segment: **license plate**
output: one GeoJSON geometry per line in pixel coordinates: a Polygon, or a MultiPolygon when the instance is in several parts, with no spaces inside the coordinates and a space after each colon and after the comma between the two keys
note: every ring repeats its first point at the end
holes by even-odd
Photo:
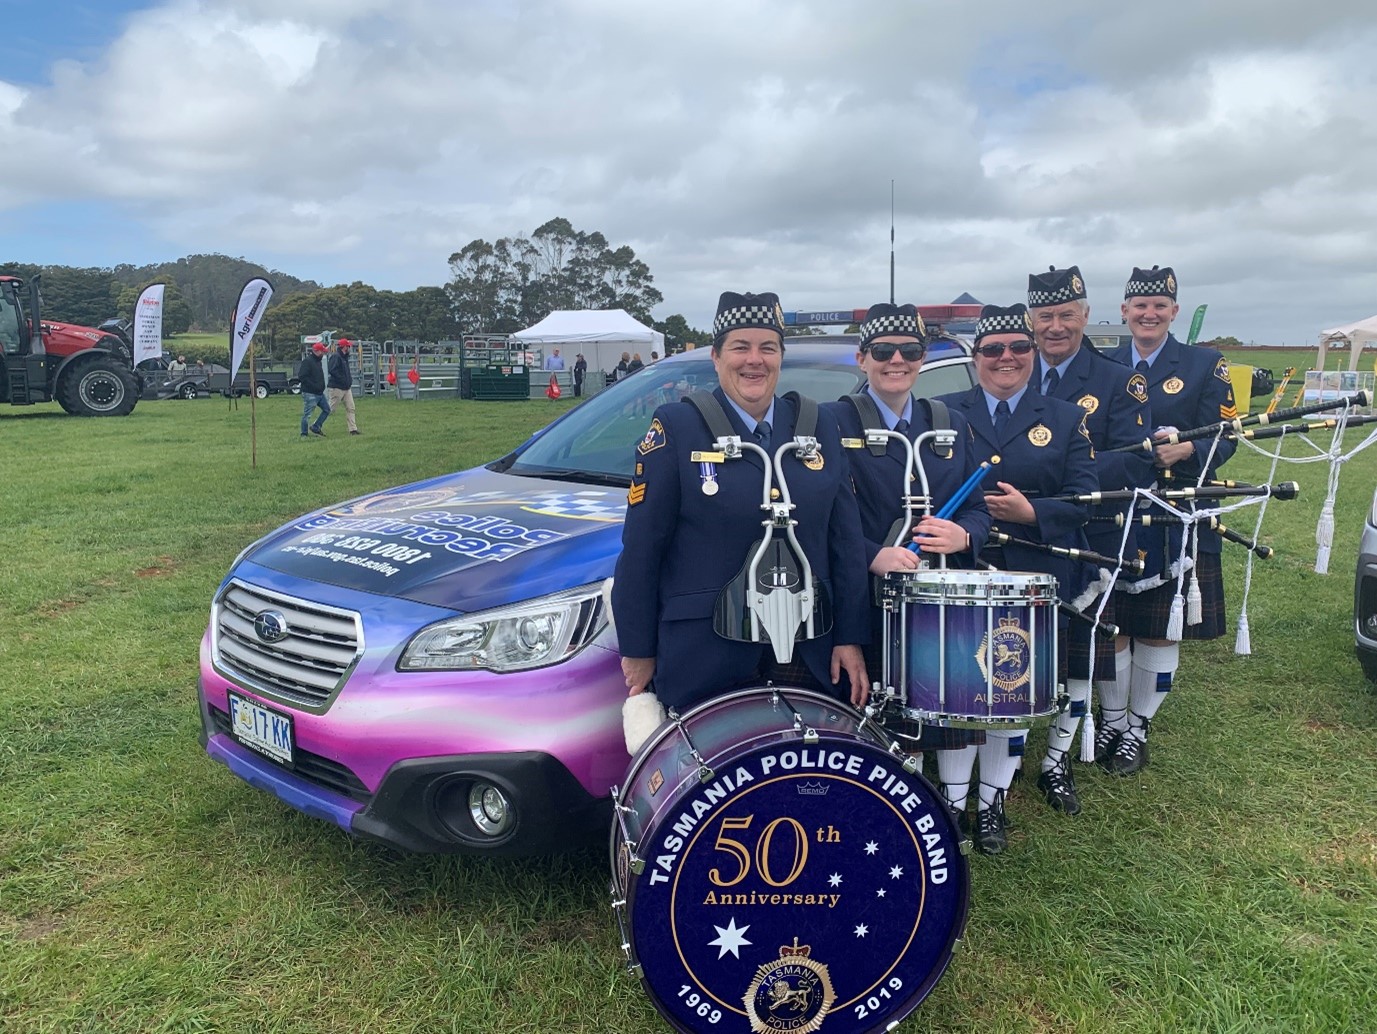
{"type": "Polygon", "coordinates": [[[287,764],[292,764],[294,751],[293,720],[290,716],[269,709],[253,701],[230,692],[229,697],[231,735],[239,743],[274,760],[287,764]]]}

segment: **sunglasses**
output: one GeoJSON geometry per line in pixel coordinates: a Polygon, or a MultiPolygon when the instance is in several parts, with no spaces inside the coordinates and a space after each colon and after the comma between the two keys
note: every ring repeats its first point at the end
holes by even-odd
{"type": "Polygon", "coordinates": [[[1016,355],[1025,355],[1031,352],[1034,347],[1033,342],[1024,340],[1012,343],[974,345],[973,351],[977,354],[990,359],[1000,358],[1006,349],[1016,355]]]}
{"type": "Polygon", "coordinates": [[[877,362],[886,362],[891,360],[897,350],[905,362],[914,362],[922,359],[926,352],[927,347],[924,343],[914,342],[901,344],[887,343],[875,343],[867,347],[868,352],[877,362]]]}

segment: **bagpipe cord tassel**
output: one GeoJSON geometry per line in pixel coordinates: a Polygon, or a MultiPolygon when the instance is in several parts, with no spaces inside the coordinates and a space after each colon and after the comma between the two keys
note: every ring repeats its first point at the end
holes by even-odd
{"type": "Polygon", "coordinates": [[[1198,575],[1199,562],[1198,557],[1198,524],[1192,524],[1191,529],[1193,565],[1191,571],[1187,596],[1187,611],[1186,620],[1188,625],[1199,625],[1203,619],[1203,608],[1202,597],[1198,575]]]}
{"type": "Polygon", "coordinates": [[[1092,763],[1094,759],[1096,732],[1093,707],[1094,691],[1092,678],[1091,682],[1092,688],[1086,704],[1087,709],[1080,728],[1080,738],[1078,758],[1081,763],[1092,763]]]}

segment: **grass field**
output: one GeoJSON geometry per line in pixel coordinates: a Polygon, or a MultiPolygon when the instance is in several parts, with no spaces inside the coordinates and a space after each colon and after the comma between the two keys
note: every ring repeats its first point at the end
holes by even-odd
{"type": "MultiPolygon", "coordinates": [[[[499,454],[570,403],[358,402],[362,438],[298,439],[299,400],[276,396],[258,405],[258,468],[250,467],[248,400],[143,403],[128,420],[79,420],[46,406],[0,413],[0,521],[7,539],[0,566],[0,1028],[8,1034],[87,1032],[636,1032],[666,1029],[623,968],[607,900],[605,852],[511,862],[399,855],[292,812],[206,758],[197,744],[196,659],[212,593],[234,555],[263,531],[322,503],[478,463],[499,454]]],[[[1331,575],[1314,574],[1314,534],[1327,467],[1283,467],[1276,478],[1301,481],[1301,500],[1270,505],[1264,537],[1279,554],[1256,568],[1250,608],[1253,655],[1236,657],[1232,639],[1185,646],[1178,685],[1153,726],[1152,764],[1140,778],[1118,779],[1078,766],[1084,813],[1073,821],[1050,814],[1027,781],[1010,795],[1011,850],[996,860],[974,855],[968,940],[941,984],[902,1031],[1377,1031],[1377,697],[1353,660],[1350,615],[1355,545],[1377,476],[1377,451],[1344,466],[1331,575]]],[[[1241,593],[1244,551],[1225,547],[1232,616],[1241,593]]],[[[1267,462],[1242,453],[1225,469],[1235,479],[1264,479],[1267,462]]],[[[1251,533],[1252,509],[1229,522],[1251,533]]]]}

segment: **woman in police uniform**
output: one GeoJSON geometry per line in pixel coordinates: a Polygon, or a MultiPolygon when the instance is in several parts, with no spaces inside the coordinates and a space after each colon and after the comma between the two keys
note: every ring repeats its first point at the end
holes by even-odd
{"type": "MultiPolygon", "coordinates": [[[[806,462],[788,453],[781,462],[793,504],[796,538],[831,601],[832,629],[796,645],[793,664],[778,665],[770,644],[725,639],[714,632],[713,612],[723,588],[739,573],[762,532],[763,463],[753,450],[729,462],[694,461],[693,453],[713,452],[715,439],[702,412],[688,401],[659,406],[643,439],[636,447],[635,471],[612,592],[612,604],[628,694],[635,697],[653,686],[661,704],[682,709],[723,692],[768,678],[822,689],[859,706],[868,696],[868,684],[861,648],[868,640],[868,603],[860,521],[834,416],[819,411],[815,435],[821,445],[818,457],[806,462]]],[[[742,441],[758,441],[769,453],[794,436],[799,408],[792,399],[775,395],[783,357],[783,317],[776,294],[722,294],[714,324],[713,360],[720,383],[713,396],[742,441]]]]}

